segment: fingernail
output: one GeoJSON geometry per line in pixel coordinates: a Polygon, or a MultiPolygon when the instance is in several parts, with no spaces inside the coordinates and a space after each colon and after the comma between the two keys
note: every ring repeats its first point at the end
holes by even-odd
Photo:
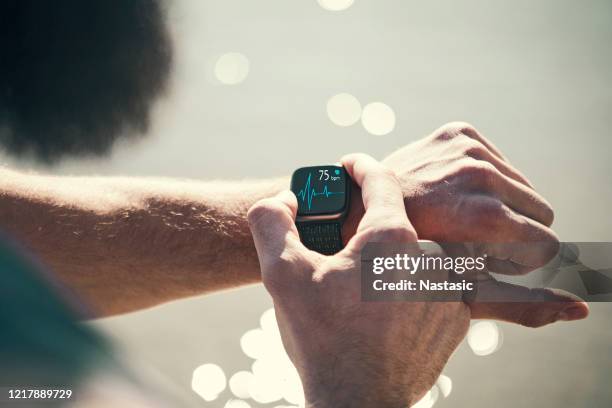
{"type": "Polygon", "coordinates": [[[560,312],[557,316],[558,320],[569,321],[580,319],[586,316],[584,308],[577,306],[570,306],[560,312]]]}

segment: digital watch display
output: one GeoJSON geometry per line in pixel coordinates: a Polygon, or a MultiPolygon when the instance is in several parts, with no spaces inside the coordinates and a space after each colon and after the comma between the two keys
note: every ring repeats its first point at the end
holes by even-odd
{"type": "Polygon", "coordinates": [[[296,223],[302,241],[308,248],[327,255],[336,253],[343,248],[341,232],[343,223],[349,209],[350,199],[351,179],[343,167],[331,165],[316,166],[299,168],[293,174],[291,182],[291,190],[296,195],[298,202],[298,208],[296,223]]]}

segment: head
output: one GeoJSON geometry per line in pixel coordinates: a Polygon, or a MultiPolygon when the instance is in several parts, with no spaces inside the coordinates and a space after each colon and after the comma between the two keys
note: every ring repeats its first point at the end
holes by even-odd
{"type": "Polygon", "coordinates": [[[10,153],[18,155],[33,155],[46,162],[53,162],[66,155],[100,155],[108,152],[119,137],[137,137],[147,132],[151,118],[151,109],[155,101],[165,90],[171,67],[172,50],[163,8],[158,0],[109,1],[105,0],[62,0],[48,1],[26,0],[3,0],[0,4],[0,145],[10,153]]]}

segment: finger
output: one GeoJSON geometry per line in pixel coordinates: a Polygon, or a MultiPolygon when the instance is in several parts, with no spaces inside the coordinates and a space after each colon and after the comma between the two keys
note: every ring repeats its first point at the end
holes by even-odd
{"type": "Polygon", "coordinates": [[[588,305],[580,298],[572,294],[560,290],[545,288],[530,289],[525,287],[497,281],[493,279],[478,283],[478,292],[475,299],[468,299],[467,303],[471,310],[473,319],[492,319],[510,322],[529,327],[538,327],[561,320],[566,321],[577,320],[587,318],[589,311],[588,305]]]}
{"type": "Polygon", "coordinates": [[[489,162],[503,174],[512,179],[530,188],[534,188],[530,181],[518,170],[495,154],[488,148],[479,141],[473,141],[469,147],[465,151],[465,155],[474,159],[489,162]]]}
{"type": "Polygon", "coordinates": [[[559,242],[555,233],[550,229],[528,218],[510,213],[510,218],[516,218],[508,224],[512,229],[513,239],[508,239],[499,235],[496,242],[481,243],[481,253],[487,254],[487,268],[492,271],[510,275],[517,275],[524,274],[544,266],[557,255],[559,248],[559,242]]]}
{"type": "Polygon", "coordinates": [[[496,156],[503,161],[508,162],[507,158],[503,154],[492,142],[485,137],[473,126],[466,123],[464,126],[459,126],[461,133],[473,139],[478,141],[484,145],[492,154],[496,156]]]}
{"type": "Polygon", "coordinates": [[[496,187],[496,191],[500,199],[507,205],[518,213],[523,215],[546,226],[551,226],[554,220],[554,212],[551,205],[540,195],[532,189],[506,176],[502,175],[498,180],[496,187]]]}
{"type": "MultiPolygon", "coordinates": [[[[548,226],[552,224],[554,217],[554,213],[551,206],[545,199],[532,189],[500,172],[495,166],[488,162],[481,162],[479,166],[468,165],[471,169],[468,173],[470,181],[475,189],[495,194],[499,199],[516,212],[548,226]]],[[[464,166],[465,162],[459,165],[464,166]]]]}
{"type": "Polygon", "coordinates": [[[507,160],[498,148],[486,138],[473,126],[465,122],[452,122],[444,125],[433,132],[431,136],[436,139],[447,140],[456,138],[459,136],[466,136],[474,140],[479,142],[487,148],[494,155],[500,159],[507,162],[507,160]]]}
{"type": "Polygon", "coordinates": [[[549,228],[529,218],[516,213],[498,199],[484,195],[469,195],[459,199],[455,211],[454,222],[450,224],[448,233],[455,237],[454,242],[467,242],[474,243],[476,254],[481,255],[487,254],[487,267],[490,271],[508,274],[523,274],[545,265],[557,254],[559,247],[559,240],[555,233],[549,228]]]}
{"type": "Polygon", "coordinates": [[[416,240],[416,234],[406,214],[401,186],[393,172],[368,155],[362,154],[353,154],[343,157],[342,162],[355,183],[360,187],[365,213],[357,229],[357,233],[370,229],[377,229],[382,230],[388,228],[408,231],[411,235],[409,239],[416,240]]]}
{"type": "Polygon", "coordinates": [[[287,190],[280,193],[274,197],[261,200],[254,204],[249,210],[247,216],[262,269],[278,261],[287,249],[298,252],[307,250],[300,241],[298,232],[295,223],[298,205],[296,197],[292,192],[287,190]]]}

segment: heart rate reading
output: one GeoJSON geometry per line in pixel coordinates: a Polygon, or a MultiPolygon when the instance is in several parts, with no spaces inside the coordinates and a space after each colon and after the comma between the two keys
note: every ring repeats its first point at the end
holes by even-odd
{"type": "Polygon", "coordinates": [[[297,197],[301,199],[302,203],[306,203],[309,211],[311,211],[312,207],[313,199],[317,197],[323,197],[327,199],[335,195],[343,195],[345,191],[330,191],[327,183],[323,184],[322,192],[317,192],[312,183],[312,175],[313,174],[309,173],[303,189],[299,190],[297,197]]]}
{"type": "Polygon", "coordinates": [[[292,176],[291,185],[291,189],[296,196],[298,201],[298,216],[325,215],[337,215],[342,213],[346,208],[349,195],[347,187],[347,176],[343,168],[336,166],[311,166],[297,169],[292,176]]]}

